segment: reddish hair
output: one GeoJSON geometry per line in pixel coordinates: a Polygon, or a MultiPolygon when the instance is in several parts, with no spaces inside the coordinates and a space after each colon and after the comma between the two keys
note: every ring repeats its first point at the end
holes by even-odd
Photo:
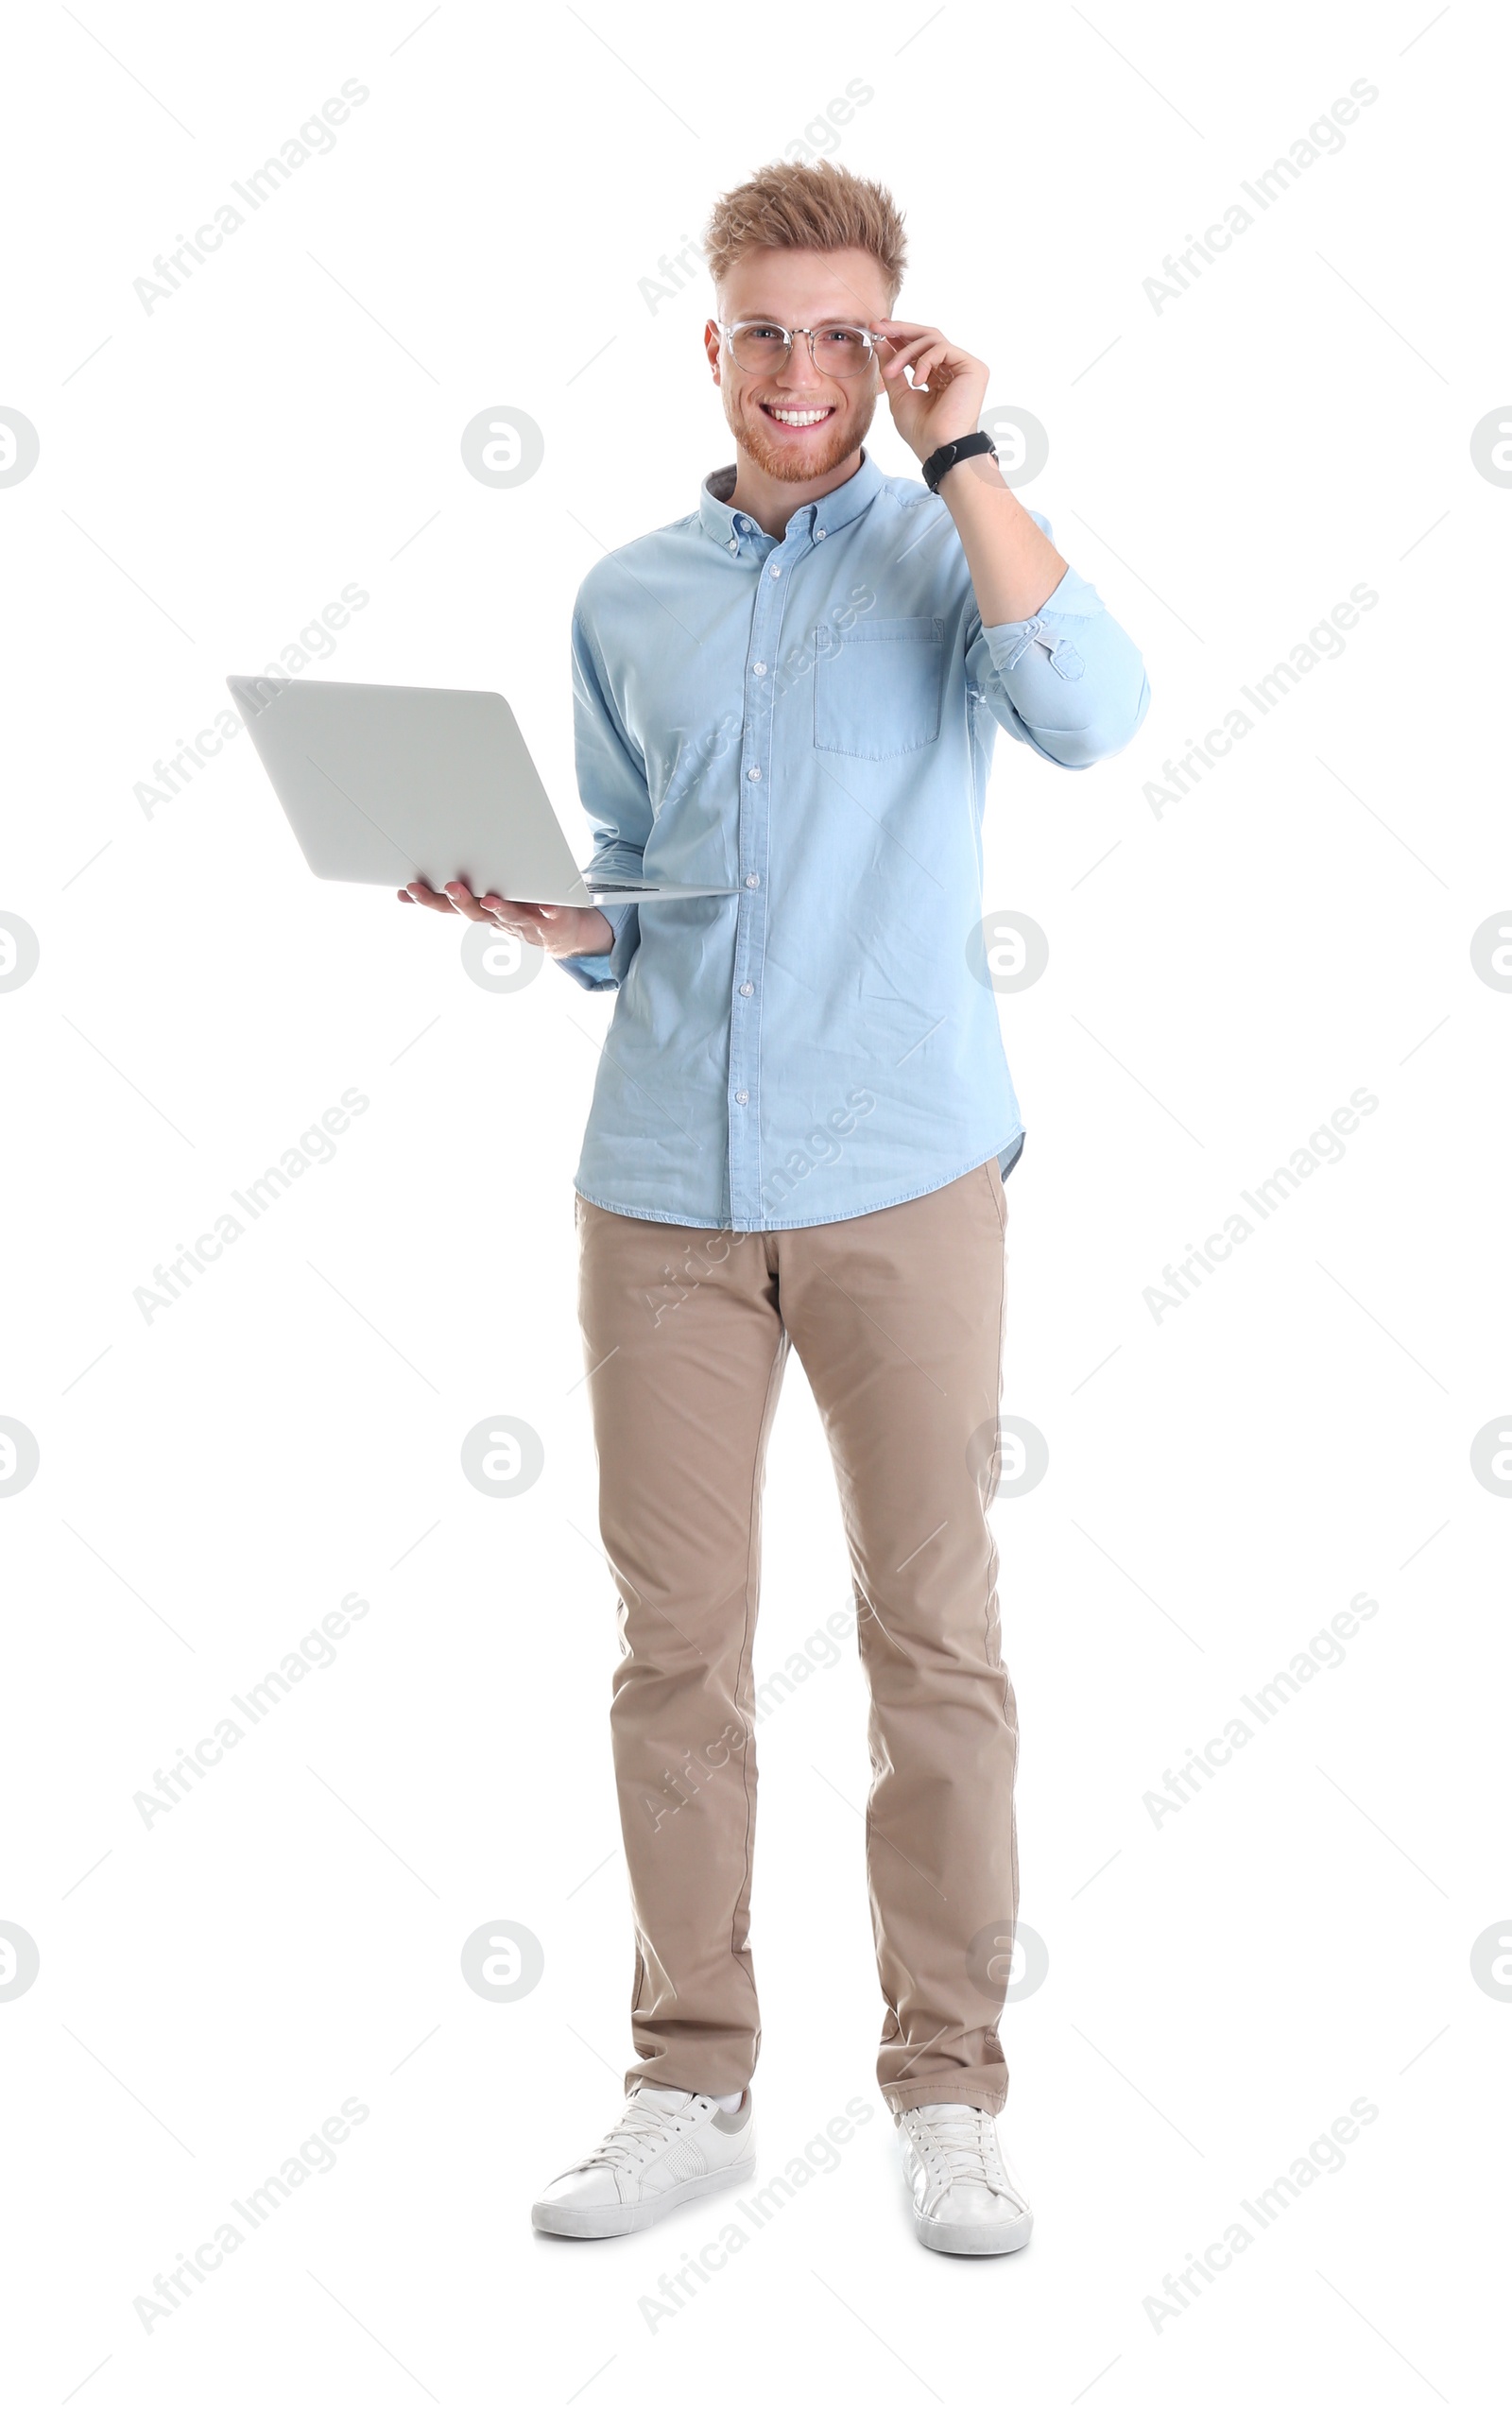
{"type": "Polygon", "coordinates": [[[888,291],[888,312],[895,307],[907,257],[903,219],[887,189],[828,161],[810,163],[782,161],[770,164],[716,200],[704,235],[705,254],[716,289],[736,260],[754,250],[865,250],[882,268],[888,291]]]}

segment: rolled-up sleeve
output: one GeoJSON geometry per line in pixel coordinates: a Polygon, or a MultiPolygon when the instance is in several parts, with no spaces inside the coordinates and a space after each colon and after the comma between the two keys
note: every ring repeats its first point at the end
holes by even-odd
{"type": "Polygon", "coordinates": [[[591,990],[611,991],[621,985],[639,942],[638,905],[597,905],[614,931],[614,943],[607,953],[557,957],[559,967],[580,985],[591,990]]]}
{"type": "MultiPolygon", "coordinates": [[[[588,870],[613,877],[641,878],[644,874],[644,849],[653,822],[644,760],[615,709],[607,674],[588,623],[581,596],[571,626],[576,766],[579,796],[594,832],[594,849],[588,870]]],[[[610,991],[621,986],[640,940],[639,911],[635,904],[599,904],[615,934],[610,952],[557,958],[560,966],[579,986],[610,991]]]]}
{"type": "MultiPolygon", "coordinates": [[[[1060,766],[1081,770],[1124,749],[1142,725],[1150,705],[1150,687],[1140,650],[1105,606],[1093,587],[1070,567],[1048,599],[1030,619],[984,628],[974,610],[966,629],[968,683],[1006,732],[1060,766]]],[[[1049,521],[1033,511],[1035,522],[1053,542],[1049,521]]]]}

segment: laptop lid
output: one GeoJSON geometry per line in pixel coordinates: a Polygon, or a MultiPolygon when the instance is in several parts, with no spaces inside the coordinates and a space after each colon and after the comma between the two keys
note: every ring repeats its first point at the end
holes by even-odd
{"type": "Polygon", "coordinates": [[[507,700],[496,693],[233,675],[226,681],[311,870],[319,878],[398,887],[419,877],[437,889],[463,878],[476,896],[493,891],[514,900],[579,904],[593,904],[507,700]]]}

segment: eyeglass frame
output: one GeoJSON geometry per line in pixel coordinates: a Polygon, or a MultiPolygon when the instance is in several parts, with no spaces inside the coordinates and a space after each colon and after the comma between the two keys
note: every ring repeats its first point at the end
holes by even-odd
{"type": "MultiPolygon", "coordinates": [[[[829,370],[819,371],[815,348],[815,338],[819,334],[842,329],[864,336],[868,346],[867,368],[877,362],[881,339],[870,329],[856,321],[834,320],[816,329],[787,328],[773,318],[762,317],[734,322],[731,327],[716,319],[714,323],[734,360],[733,336],[747,328],[767,326],[779,329],[786,338],[786,349],[778,374],[787,368],[793,356],[795,337],[801,335],[808,338],[812,365],[817,373],[830,374],[829,370]]],[[[866,373],[864,368],[852,373],[859,375],[866,373]]],[[[756,373],[746,369],[743,373],[756,373]]]]}

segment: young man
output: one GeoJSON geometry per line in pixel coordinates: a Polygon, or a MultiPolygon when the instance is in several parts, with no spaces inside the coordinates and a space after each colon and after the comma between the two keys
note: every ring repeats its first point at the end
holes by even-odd
{"type": "Polygon", "coordinates": [[[735,895],[575,910],[414,888],[414,901],[520,931],[588,988],[619,990],[576,1179],[583,1331],[600,1468],[602,1538],[617,1581],[622,1645],[610,1720],[637,1938],[627,2110],[602,2145],[548,2185],[532,2213],[539,2230],[586,2238],[640,2230],[690,2197],[747,2180],[755,2165],[749,2087],[761,2035],[747,1929],[756,1777],[751,1662],[764,1455],[788,1345],[797,1347],[825,1425],[841,1495],[871,1709],[868,1863],[885,2017],[878,2080],[900,2130],[918,2234],[936,2250],[1005,2253],[1027,2241],[1032,2215],[996,2138],[1008,2079],[997,2030],[1017,1901],[1015,1696],[1001,1657],[989,1502],[997,1484],[1005,1180],[1023,1138],[979,944],[982,808],[997,727],[1065,768],[1083,768],[1125,746],[1149,704],[1141,655],[1004,481],[978,425],[989,370],[937,329],[893,318],[905,260],[902,223],[887,192],[828,164],[773,165],[717,203],[706,240],[717,302],[703,342],[737,451],[734,465],[705,477],[695,511],[599,561],[583,582],[572,628],[578,779],[603,873],[736,888],[735,895]],[[884,477],[862,447],[881,395],[925,481],[884,477]]]}

